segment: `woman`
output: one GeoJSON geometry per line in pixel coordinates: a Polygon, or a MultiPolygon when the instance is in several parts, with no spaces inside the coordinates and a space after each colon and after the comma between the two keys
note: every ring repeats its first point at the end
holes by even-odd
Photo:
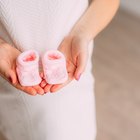
{"type": "Polygon", "coordinates": [[[94,86],[94,78],[91,71],[92,68],[91,57],[93,49],[93,40],[98,33],[110,22],[117,10],[119,4],[119,0],[96,0],[88,2],[88,0],[29,0],[20,1],[16,0],[0,0],[0,76],[0,134],[1,140],[92,140],[96,138],[96,124],[95,109],[94,86]],[[67,68],[69,76],[68,81],[63,84],[57,85],[48,85],[43,78],[43,74],[41,71],[40,75],[43,81],[38,85],[30,87],[23,87],[19,84],[15,69],[16,65],[15,62],[18,55],[22,52],[29,49],[35,49],[41,54],[47,49],[58,49],[65,55],[67,62],[67,68]]]}

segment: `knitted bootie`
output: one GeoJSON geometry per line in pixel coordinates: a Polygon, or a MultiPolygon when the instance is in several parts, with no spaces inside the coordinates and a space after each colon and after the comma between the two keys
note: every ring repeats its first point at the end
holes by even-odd
{"type": "Polygon", "coordinates": [[[39,74],[39,54],[34,50],[30,50],[26,51],[20,54],[17,59],[16,64],[17,65],[16,69],[19,81],[22,86],[32,86],[37,85],[41,82],[41,78],[39,74]]]}
{"type": "Polygon", "coordinates": [[[60,51],[56,50],[49,50],[45,52],[42,57],[42,62],[44,74],[46,82],[50,84],[59,84],[63,83],[68,79],[68,75],[66,67],[66,61],[64,56],[60,51]]]}

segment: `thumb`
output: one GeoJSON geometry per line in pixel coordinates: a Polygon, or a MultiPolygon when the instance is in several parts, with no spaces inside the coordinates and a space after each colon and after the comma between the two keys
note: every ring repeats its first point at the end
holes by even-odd
{"type": "Polygon", "coordinates": [[[13,70],[11,69],[5,73],[6,78],[13,84],[17,83],[17,79],[16,72],[13,70]]]}
{"type": "Polygon", "coordinates": [[[76,62],[77,67],[75,71],[74,76],[76,80],[79,80],[81,75],[84,71],[86,67],[88,56],[87,52],[81,52],[78,56],[76,62]]]}

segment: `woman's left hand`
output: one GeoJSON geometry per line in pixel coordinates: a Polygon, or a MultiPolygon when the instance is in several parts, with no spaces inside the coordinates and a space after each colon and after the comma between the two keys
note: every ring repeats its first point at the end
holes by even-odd
{"type": "Polygon", "coordinates": [[[45,87],[46,90],[44,91],[48,91],[48,90],[52,92],[58,91],[60,89],[65,86],[75,78],[78,81],[81,75],[84,71],[87,63],[88,57],[88,45],[90,41],[90,40],[94,39],[97,34],[110,22],[117,10],[119,6],[119,0],[114,1],[111,3],[109,2],[111,1],[100,1],[96,0],[98,1],[93,1],[85,12],[82,16],[77,22],[74,26],[72,30],[69,35],[65,37],[58,49],[59,50],[65,55],[67,62],[67,68],[69,76],[68,80],[63,84],[55,85],[49,85],[48,83],[46,86],[44,81],[42,82],[42,86],[45,87]],[[101,9],[100,5],[104,5],[101,9]]]}
{"type": "Polygon", "coordinates": [[[62,88],[68,84],[74,79],[79,80],[81,75],[84,71],[85,70],[88,59],[88,46],[89,42],[88,38],[81,33],[80,32],[76,33],[77,32],[73,33],[72,33],[65,37],[62,42],[58,48],[58,50],[62,52],[65,56],[67,65],[68,79],[65,83],[61,84],[51,85],[47,85],[45,88],[49,88],[47,87],[48,86],[50,86],[50,92],[55,92],[62,88]]]}

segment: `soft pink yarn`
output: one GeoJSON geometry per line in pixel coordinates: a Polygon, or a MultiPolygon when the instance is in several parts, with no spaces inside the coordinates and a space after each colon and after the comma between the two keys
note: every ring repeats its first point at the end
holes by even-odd
{"type": "Polygon", "coordinates": [[[42,57],[42,61],[44,73],[45,79],[47,83],[52,84],[59,84],[63,83],[68,79],[68,75],[66,67],[66,61],[64,56],[60,51],[56,50],[49,50],[47,51],[46,51],[42,57]]]}
{"type": "MultiPolygon", "coordinates": [[[[18,56],[16,63],[17,66],[16,69],[19,81],[22,86],[32,86],[37,85],[41,82],[41,78],[39,74],[39,55],[37,51],[33,50],[27,50],[29,51],[25,51],[18,56]]],[[[64,56],[60,51],[56,50],[47,50],[42,56],[42,63],[44,75],[46,82],[50,84],[61,84],[65,82],[68,78],[68,75],[66,67],[66,61],[64,56]]]]}
{"type": "Polygon", "coordinates": [[[39,74],[39,54],[34,50],[30,50],[26,51],[20,54],[17,59],[16,64],[17,65],[16,69],[18,77],[18,79],[21,85],[24,86],[32,86],[37,85],[41,82],[41,78],[39,74]]]}

